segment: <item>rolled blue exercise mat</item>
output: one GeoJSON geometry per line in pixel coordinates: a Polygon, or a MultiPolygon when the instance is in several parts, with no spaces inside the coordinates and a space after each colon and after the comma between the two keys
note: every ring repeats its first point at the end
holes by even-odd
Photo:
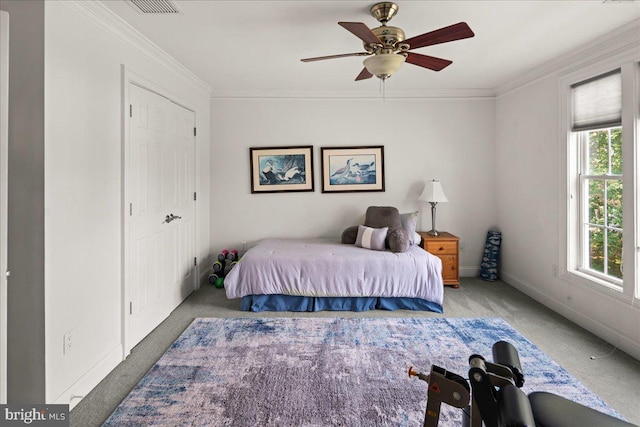
{"type": "Polygon", "coordinates": [[[487,235],[481,264],[480,277],[481,279],[489,281],[494,281],[498,279],[498,264],[501,242],[501,231],[488,231],[487,235]]]}

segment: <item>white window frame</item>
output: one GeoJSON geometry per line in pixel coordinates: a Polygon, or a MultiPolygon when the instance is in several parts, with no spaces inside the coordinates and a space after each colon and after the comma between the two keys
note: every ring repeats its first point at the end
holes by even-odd
{"type": "MultiPolygon", "coordinates": [[[[605,181],[609,179],[621,179],[625,176],[610,173],[595,175],[586,174],[583,169],[588,163],[587,153],[584,149],[588,142],[588,133],[591,131],[583,131],[576,135],[574,133],[575,140],[570,143],[576,143],[578,169],[580,170],[579,177],[576,182],[578,185],[577,193],[576,214],[580,229],[578,243],[580,249],[576,252],[576,259],[580,258],[576,269],[585,275],[595,277],[605,282],[605,286],[611,286],[619,288],[623,288],[623,280],[587,268],[583,266],[588,264],[588,256],[587,249],[589,236],[585,225],[588,221],[589,214],[588,209],[585,209],[585,204],[588,199],[588,187],[586,182],[593,179],[605,181]]],[[[605,198],[605,219],[603,225],[595,225],[597,228],[621,230],[607,225],[606,220],[607,216],[606,213],[607,207],[605,198]]],[[[612,128],[602,128],[603,130],[612,128]]],[[[607,255],[605,251],[605,260],[607,255]]]]}
{"type": "Polygon", "coordinates": [[[560,170],[561,174],[560,229],[561,235],[559,261],[561,278],[582,286],[586,286],[635,305],[640,303],[639,264],[640,266],[640,209],[639,205],[640,175],[638,169],[640,165],[640,151],[637,147],[640,116],[640,57],[635,50],[563,75],[560,79],[560,170]],[[621,69],[622,85],[623,193],[623,254],[624,278],[621,284],[580,268],[579,249],[582,242],[582,227],[579,215],[581,199],[579,177],[579,166],[578,134],[571,131],[571,85],[619,68],[621,69]]]}

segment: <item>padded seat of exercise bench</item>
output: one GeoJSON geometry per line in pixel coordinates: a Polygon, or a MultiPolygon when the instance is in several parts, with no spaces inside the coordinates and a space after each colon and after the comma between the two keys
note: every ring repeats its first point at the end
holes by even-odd
{"type": "Polygon", "coordinates": [[[531,407],[537,427],[584,427],[588,426],[609,427],[639,427],[627,422],[595,410],[564,398],[560,396],[545,392],[534,392],[528,395],[531,407]]]}

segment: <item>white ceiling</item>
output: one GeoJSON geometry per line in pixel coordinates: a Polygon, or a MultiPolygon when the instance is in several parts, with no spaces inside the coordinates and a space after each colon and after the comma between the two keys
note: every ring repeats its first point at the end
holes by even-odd
{"type": "MultiPolygon", "coordinates": [[[[125,0],[104,0],[103,4],[212,87],[213,96],[379,96],[380,82],[377,78],[356,82],[355,78],[361,70],[363,58],[353,57],[306,63],[300,62],[301,58],[363,51],[361,40],[337,25],[338,21],[362,22],[371,28],[380,25],[368,12],[375,1],[257,1],[177,0],[184,13],[171,15],[140,14],[125,0]]],[[[440,93],[493,93],[538,66],[568,54],[629,23],[640,19],[640,1],[550,1],[430,1],[398,0],[399,11],[389,24],[400,27],[410,37],[463,21],[467,22],[476,35],[472,38],[419,49],[415,52],[452,60],[453,64],[438,73],[408,63],[387,81],[385,90],[388,96],[400,95],[405,96],[440,93]]]]}

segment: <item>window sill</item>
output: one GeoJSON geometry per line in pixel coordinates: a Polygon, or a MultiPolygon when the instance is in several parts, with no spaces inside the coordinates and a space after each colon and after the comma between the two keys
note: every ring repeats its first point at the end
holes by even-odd
{"type": "Polygon", "coordinates": [[[640,305],[640,299],[633,297],[631,298],[624,293],[623,287],[601,279],[577,270],[565,270],[559,277],[571,283],[592,289],[620,301],[631,305],[637,307],[640,305]]]}

